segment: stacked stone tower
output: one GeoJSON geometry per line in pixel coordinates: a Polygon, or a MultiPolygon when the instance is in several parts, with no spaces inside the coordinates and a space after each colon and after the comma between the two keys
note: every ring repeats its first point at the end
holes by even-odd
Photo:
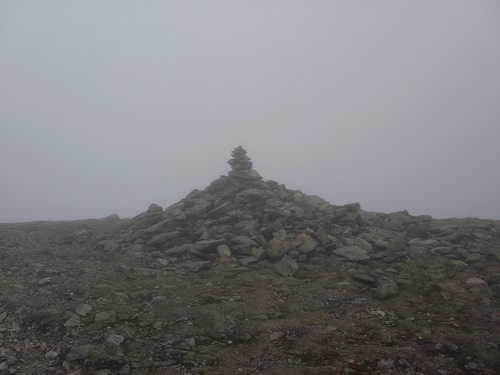
{"type": "Polygon", "coordinates": [[[247,151],[241,146],[239,146],[233,150],[231,154],[233,158],[228,161],[231,166],[232,170],[228,173],[230,177],[241,180],[253,181],[254,180],[261,180],[262,178],[256,170],[252,169],[253,164],[250,158],[246,155],[247,151]]]}

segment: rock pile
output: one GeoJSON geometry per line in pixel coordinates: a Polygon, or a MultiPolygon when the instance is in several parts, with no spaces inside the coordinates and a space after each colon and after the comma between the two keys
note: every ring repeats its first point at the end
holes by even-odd
{"type": "Polygon", "coordinates": [[[229,172],[229,176],[237,179],[250,181],[253,180],[260,180],[263,178],[258,174],[259,173],[251,168],[253,164],[250,158],[246,155],[247,151],[240,146],[239,146],[233,150],[231,155],[234,157],[227,162],[231,165],[232,170],[229,172]]]}
{"type": "MultiPolygon", "coordinates": [[[[337,207],[318,197],[305,194],[298,190],[291,190],[274,181],[264,181],[252,167],[252,163],[241,146],[233,150],[229,175],[220,177],[203,190],[194,190],[185,198],[164,210],[154,204],[145,212],[134,218],[127,230],[110,239],[99,242],[99,246],[108,251],[127,251],[137,254],[151,253],[162,259],[157,266],[187,269],[194,272],[217,265],[242,270],[257,266],[269,266],[283,276],[292,276],[301,268],[299,264],[318,257],[326,256],[342,262],[383,267],[388,264],[402,274],[396,278],[371,272],[356,274],[353,279],[373,286],[375,298],[384,299],[398,293],[398,284],[413,283],[405,265],[424,263],[426,257],[433,253],[437,262],[454,267],[499,260],[500,255],[487,243],[498,236],[498,230],[491,221],[468,223],[466,228],[435,220],[428,216],[411,216],[405,211],[388,214],[364,212],[358,202],[337,207]]],[[[487,274],[497,274],[496,267],[487,274]]],[[[490,277],[485,283],[496,279],[490,277]]]]}
{"type": "Polygon", "coordinates": [[[500,220],[456,219],[435,220],[429,216],[413,216],[404,211],[387,214],[362,211],[358,202],[337,207],[324,200],[258,177],[245,151],[240,146],[233,151],[229,175],[220,177],[203,190],[193,190],[187,197],[165,209],[155,204],[133,219],[119,219],[115,214],[102,220],[0,224],[0,374],[51,374],[242,373],[314,373],[499,374],[500,260],[500,220]]]}
{"type": "MultiPolygon", "coordinates": [[[[258,262],[265,263],[275,262],[276,271],[284,275],[292,275],[298,268],[296,261],[302,262],[315,255],[328,252],[344,245],[339,241],[338,236],[351,236],[358,233],[363,222],[358,203],[341,206],[335,206],[316,196],[307,195],[297,190],[290,190],[274,181],[262,181],[262,177],[252,168],[253,164],[243,148],[239,146],[233,150],[229,163],[232,168],[228,176],[221,176],[202,191],[194,190],[186,198],[164,210],[154,203],[143,213],[134,218],[128,231],[110,239],[103,240],[98,245],[105,250],[128,249],[133,252],[158,252],[169,258],[169,265],[177,263],[184,268],[195,271],[219,261],[246,267],[258,262]]],[[[370,259],[366,250],[354,248],[354,252],[363,252],[354,256],[350,252],[342,253],[348,259],[353,256],[360,261],[370,259]]]]}

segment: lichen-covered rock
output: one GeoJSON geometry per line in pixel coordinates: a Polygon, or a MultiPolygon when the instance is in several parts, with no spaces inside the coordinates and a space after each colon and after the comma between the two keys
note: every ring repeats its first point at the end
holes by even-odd
{"type": "Polygon", "coordinates": [[[275,264],[275,270],[280,274],[283,276],[291,276],[297,271],[299,267],[296,261],[287,255],[284,255],[281,260],[275,264]]]}
{"type": "Polygon", "coordinates": [[[335,254],[341,256],[351,261],[356,262],[361,262],[366,261],[370,259],[370,255],[362,248],[357,246],[346,246],[333,250],[334,255],[335,254]]]}
{"type": "Polygon", "coordinates": [[[270,258],[281,258],[289,251],[291,246],[290,242],[286,236],[286,230],[280,230],[274,234],[274,238],[270,240],[267,249],[267,253],[270,258]]]}

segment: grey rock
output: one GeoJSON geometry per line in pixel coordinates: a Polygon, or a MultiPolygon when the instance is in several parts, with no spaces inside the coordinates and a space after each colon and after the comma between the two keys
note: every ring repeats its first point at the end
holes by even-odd
{"type": "Polygon", "coordinates": [[[176,219],[169,218],[161,221],[148,227],[147,228],[147,232],[150,233],[162,233],[169,232],[173,231],[178,227],[179,223],[176,219]]]}
{"type": "Polygon", "coordinates": [[[238,262],[245,266],[256,263],[258,260],[258,259],[252,256],[248,257],[246,257],[238,259],[238,262]]]}
{"type": "Polygon", "coordinates": [[[290,250],[291,246],[290,242],[286,237],[286,232],[284,229],[274,233],[274,238],[269,242],[267,250],[269,257],[274,258],[280,258],[284,255],[290,250]]]}
{"type": "Polygon", "coordinates": [[[98,243],[97,246],[105,251],[110,252],[117,250],[120,246],[120,244],[115,240],[103,240],[98,243]]]}
{"type": "Polygon", "coordinates": [[[315,239],[308,235],[304,233],[301,233],[296,236],[295,241],[295,245],[299,251],[299,252],[304,253],[308,253],[315,249],[318,245],[318,243],[315,239]]]}
{"type": "Polygon", "coordinates": [[[231,177],[238,179],[250,181],[255,180],[261,180],[263,177],[259,175],[260,174],[256,171],[252,169],[248,170],[244,170],[244,171],[239,170],[235,170],[229,171],[228,175],[231,177]]]}
{"type": "Polygon", "coordinates": [[[88,358],[97,347],[97,345],[89,344],[86,344],[78,346],[72,348],[66,357],[66,360],[72,362],[70,361],[80,360],[88,358]]]}
{"type": "Polygon", "coordinates": [[[222,239],[215,239],[211,240],[203,240],[199,241],[194,244],[194,250],[199,251],[203,253],[214,251],[220,245],[225,244],[226,240],[222,239]]]}
{"type": "Polygon", "coordinates": [[[201,206],[206,208],[210,207],[213,203],[211,200],[202,198],[190,198],[192,199],[186,198],[185,201],[188,206],[192,207],[197,206],[201,206]]]}
{"type": "Polygon", "coordinates": [[[302,200],[304,204],[314,209],[317,209],[330,205],[329,202],[320,197],[316,195],[305,195],[302,200]]]}
{"type": "Polygon", "coordinates": [[[258,260],[262,259],[264,256],[266,252],[262,247],[258,247],[260,248],[253,248],[251,251],[251,255],[254,257],[258,260]]]}
{"type": "Polygon", "coordinates": [[[50,351],[46,353],[45,353],[44,357],[49,360],[52,360],[58,357],[59,355],[60,354],[56,351],[50,350],[52,351],[50,351]]]}
{"type": "Polygon", "coordinates": [[[373,250],[371,243],[361,238],[357,237],[356,237],[354,241],[354,245],[360,247],[366,251],[367,253],[371,253],[373,250]]]}
{"type": "Polygon", "coordinates": [[[99,322],[114,323],[116,320],[116,312],[114,311],[105,311],[103,312],[99,312],[95,314],[94,322],[99,322]]]}
{"type": "Polygon", "coordinates": [[[487,285],[487,282],[484,280],[480,278],[476,277],[469,277],[465,282],[466,286],[470,288],[480,287],[483,286],[487,285]]]}
{"type": "Polygon", "coordinates": [[[178,256],[183,255],[189,252],[193,247],[193,245],[189,244],[183,244],[185,245],[176,246],[172,248],[170,248],[164,251],[164,254],[168,256],[178,256]]]}
{"type": "Polygon", "coordinates": [[[223,214],[232,210],[233,208],[233,203],[232,201],[229,201],[222,203],[217,206],[210,211],[207,215],[209,217],[215,217],[223,214]]]}
{"type": "Polygon", "coordinates": [[[286,255],[282,257],[282,258],[279,262],[274,265],[276,271],[280,274],[284,276],[291,276],[298,270],[299,266],[295,260],[287,255],[286,255]]]}
{"type": "Polygon", "coordinates": [[[399,293],[399,288],[396,282],[389,278],[384,277],[377,280],[377,287],[374,292],[374,298],[381,300],[383,300],[396,295],[399,293]]]}
{"type": "Polygon", "coordinates": [[[179,267],[183,268],[191,272],[198,272],[204,269],[206,269],[211,265],[211,261],[187,261],[180,264],[179,263],[179,267]]]}
{"type": "Polygon", "coordinates": [[[267,190],[263,190],[255,188],[251,188],[238,193],[238,195],[240,198],[252,201],[255,200],[265,200],[273,197],[274,195],[271,191],[267,190]]]}
{"type": "Polygon", "coordinates": [[[110,334],[107,338],[106,341],[113,345],[117,346],[121,345],[124,341],[124,336],[113,333],[114,334],[110,334]]]}
{"type": "Polygon", "coordinates": [[[365,274],[364,274],[357,273],[352,275],[352,279],[358,281],[368,284],[375,284],[376,282],[377,281],[373,278],[365,274]]]}
{"type": "Polygon", "coordinates": [[[249,245],[253,247],[258,246],[259,246],[257,242],[256,242],[252,239],[246,236],[235,236],[230,239],[230,243],[233,244],[240,244],[249,245]]]}
{"type": "Polygon", "coordinates": [[[154,203],[151,203],[147,211],[147,213],[160,212],[164,211],[162,210],[164,209],[160,206],[154,203]]]}
{"type": "Polygon", "coordinates": [[[76,327],[80,326],[81,320],[80,321],[80,316],[76,314],[74,314],[64,323],[64,327],[68,327],[66,328],[72,327],[76,327]]]}
{"type": "Polygon", "coordinates": [[[465,262],[468,264],[473,264],[481,262],[482,258],[482,255],[478,253],[474,253],[470,254],[466,257],[465,262]]]}
{"type": "Polygon", "coordinates": [[[174,231],[172,232],[164,233],[153,236],[147,243],[149,245],[159,245],[164,243],[168,240],[172,239],[178,236],[179,235],[179,231],[174,231]]]}
{"type": "Polygon", "coordinates": [[[217,245],[216,251],[217,255],[221,257],[229,257],[231,256],[231,252],[230,248],[226,245],[219,245],[218,247],[217,245]]]}
{"type": "Polygon", "coordinates": [[[395,368],[394,363],[394,361],[390,359],[381,359],[377,364],[377,368],[384,370],[392,369],[395,368]]]}
{"type": "Polygon", "coordinates": [[[333,253],[337,255],[341,256],[351,261],[356,262],[361,262],[366,261],[370,259],[370,255],[367,254],[366,250],[360,247],[356,246],[345,246],[347,247],[343,247],[333,250],[333,253]]]}
{"type": "Polygon", "coordinates": [[[404,233],[399,233],[398,235],[389,242],[389,246],[387,250],[395,252],[404,251],[406,250],[406,234],[404,233]]]}
{"type": "Polygon", "coordinates": [[[207,207],[205,206],[200,205],[196,205],[194,206],[189,208],[185,210],[185,213],[188,218],[193,219],[199,218],[203,217],[206,213],[207,211],[207,207]]]}
{"type": "Polygon", "coordinates": [[[432,246],[434,247],[439,246],[439,242],[437,240],[433,239],[429,239],[427,240],[421,241],[421,245],[424,246],[432,246]]]}
{"type": "Polygon", "coordinates": [[[499,284],[500,282],[500,273],[495,273],[497,274],[492,274],[487,276],[485,279],[486,282],[490,285],[499,284]]]}
{"type": "Polygon", "coordinates": [[[75,312],[79,315],[82,316],[86,316],[91,310],[92,312],[92,308],[90,305],[86,304],[80,304],[75,308],[75,312]]]}
{"type": "Polygon", "coordinates": [[[112,224],[117,222],[121,220],[120,219],[119,215],[115,214],[112,214],[103,218],[99,221],[99,224],[112,224]]]}

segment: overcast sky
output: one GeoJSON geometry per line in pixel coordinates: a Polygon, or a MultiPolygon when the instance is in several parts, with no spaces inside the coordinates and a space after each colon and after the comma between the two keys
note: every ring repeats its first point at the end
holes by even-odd
{"type": "Polygon", "coordinates": [[[412,215],[429,214],[437,218],[469,216],[500,219],[500,2],[475,0],[363,1],[43,1],[0,1],[0,222],[97,218],[115,213],[129,218],[145,210],[152,201],[165,207],[185,197],[193,188],[202,189],[230,169],[227,161],[233,148],[242,144],[254,162],[254,168],[267,180],[275,180],[292,189],[321,196],[335,205],[359,201],[364,210],[390,212],[407,209],[412,215]]]}

